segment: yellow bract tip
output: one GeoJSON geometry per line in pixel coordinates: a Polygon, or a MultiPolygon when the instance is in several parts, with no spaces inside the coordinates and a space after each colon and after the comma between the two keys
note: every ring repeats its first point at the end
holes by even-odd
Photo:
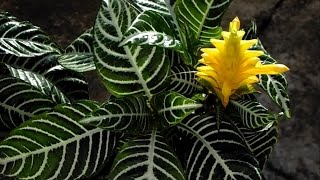
{"type": "Polygon", "coordinates": [[[229,32],[232,32],[239,31],[240,27],[240,21],[238,17],[235,17],[231,23],[230,21],[229,28],[229,32]]]}

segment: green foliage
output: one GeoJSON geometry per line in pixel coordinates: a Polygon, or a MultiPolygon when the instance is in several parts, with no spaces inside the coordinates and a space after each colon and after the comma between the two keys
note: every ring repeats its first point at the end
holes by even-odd
{"type": "MultiPolygon", "coordinates": [[[[77,38],[64,50],[40,29],[28,22],[22,22],[5,12],[0,12],[0,129],[12,131],[0,143],[0,177],[22,179],[188,179],[251,179],[256,180],[263,179],[262,169],[278,137],[278,115],[267,110],[252,94],[239,96],[231,100],[226,108],[218,101],[216,95],[203,88],[196,79],[196,68],[199,58],[199,48],[211,46],[210,38],[220,38],[221,31],[220,22],[231,0],[208,1],[164,0],[103,0],[94,25],[77,38]],[[112,95],[110,99],[100,104],[89,99],[87,82],[83,73],[89,71],[97,71],[102,82],[112,95]]],[[[260,75],[258,84],[280,108],[283,114],[290,118],[289,101],[286,78],[282,75],[260,75]]],[[[259,57],[263,64],[276,63],[259,42],[250,48],[263,50],[265,54],[259,57]]],[[[253,21],[251,25],[246,31],[245,39],[257,38],[257,27],[253,21]]]]}

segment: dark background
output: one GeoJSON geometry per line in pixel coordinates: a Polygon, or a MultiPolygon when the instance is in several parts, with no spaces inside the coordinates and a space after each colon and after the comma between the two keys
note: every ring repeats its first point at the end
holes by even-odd
{"type": "MultiPolygon", "coordinates": [[[[267,164],[265,171],[268,180],[320,180],[320,157],[319,153],[320,133],[320,110],[318,101],[320,98],[320,60],[319,56],[320,50],[320,0],[234,0],[224,18],[222,25],[226,29],[228,24],[237,15],[240,19],[243,27],[249,24],[250,20],[254,19],[257,21],[259,36],[268,52],[280,63],[286,64],[290,69],[286,76],[289,83],[289,92],[293,117],[289,119],[282,120],[280,127],[281,134],[278,142],[267,164]]],[[[101,0],[0,0],[0,8],[23,20],[27,20],[40,27],[56,40],[60,44],[65,47],[75,38],[87,29],[93,25],[96,14],[101,0]]],[[[93,74],[89,74],[90,82],[93,82],[91,88],[91,97],[95,99],[106,99],[105,89],[97,84],[98,78],[93,74]]]]}

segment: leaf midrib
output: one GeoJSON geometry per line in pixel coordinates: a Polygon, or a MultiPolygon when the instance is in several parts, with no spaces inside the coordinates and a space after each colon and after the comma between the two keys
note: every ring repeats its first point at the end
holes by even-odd
{"type": "MultiPolygon", "coordinates": [[[[125,46],[123,47],[128,58],[129,62],[132,66],[136,75],[137,75],[139,84],[141,84],[145,93],[149,100],[151,99],[151,95],[152,96],[150,91],[145,80],[144,80],[142,75],[139,69],[139,68],[134,60],[133,55],[132,55],[130,50],[128,46],[125,46]]],[[[109,4],[108,3],[107,7],[110,14],[110,15],[112,22],[115,22],[115,26],[114,26],[116,30],[118,37],[122,38],[123,37],[123,33],[122,33],[116,17],[112,8],[111,9],[109,4]]],[[[127,8],[126,5],[125,8],[127,8]]],[[[122,3],[124,3],[123,1],[122,3]]]]}

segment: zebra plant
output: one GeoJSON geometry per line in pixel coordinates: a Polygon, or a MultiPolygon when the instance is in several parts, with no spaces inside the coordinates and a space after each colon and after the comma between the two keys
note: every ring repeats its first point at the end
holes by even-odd
{"type": "Polygon", "coordinates": [[[230,24],[229,32],[221,30],[220,22],[231,0],[186,1],[182,0],[103,0],[94,25],[80,36],[64,50],[39,28],[28,22],[21,21],[5,12],[0,12],[0,125],[2,131],[11,131],[0,141],[0,177],[19,179],[177,179],[264,179],[262,171],[278,135],[278,121],[281,116],[290,117],[286,78],[281,73],[287,70],[286,66],[277,63],[266,51],[256,36],[256,27],[254,23],[245,30],[240,30],[240,21],[236,18],[230,24]],[[112,95],[106,102],[100,103],[89,99],[86,79],[83,73],[96,70],[105,86],[112,95]],[[259,93],[266,93],[282,112],[271,112],[258,101],[259,93]],[[255,91],[256,86],[261,92],[255,91]]]}

